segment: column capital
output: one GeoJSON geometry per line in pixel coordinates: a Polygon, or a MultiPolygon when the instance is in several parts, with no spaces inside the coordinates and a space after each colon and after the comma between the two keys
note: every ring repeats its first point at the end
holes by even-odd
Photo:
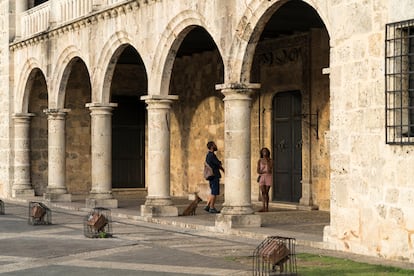
{"type": "Polygon", "coordinates": [[[216,84],[216,87],[215,85],[216,90],[222,90],[220,91],[227,90],[233,90],[241,92],[246,91],[250,91],[260,89],[261,85],[262,84],[256,83],[225,83],[221,84],[216,84]]]}
{"type": "Polygon", "coordinates": [[[71,109],[44,109],[43,112],[48,115],[49,115],[49,119],[51,117],[64,117],[67,113],[71,111],[71,109]]]}
{"type": "Polygon", "coordinates": [[[98,116],[107,115],[112,115],[112,110],[119,105],[116,103],[87,103],[85,106],[91,110],[91,116],[100,115],[98,116]]]}
{"type": "Polygon", "coordinates": [[[175,100],[178,100],[178,95],[144,95],[146,96],[142,96],[139,98],[147,103],[156,102],[171,102],[175,100]]]}
{"type": "Polygon", "coordinates": [[[118,104],[116,103],[89,103],[85,104],[86,107],[91,109],[94,108],[111,108],[111,109],[118,106],[118,104]]]}
{"type": "Polygon", "coordinates": [[[260,89],[260,84],[254,83],[226,83],[222,84],[218,84],[215,86],[216,90],[220,90],[223,95],[225,96],[224,100],[237,100],[250,99],[251,96],[254,92],[254,90],[260,89]]]}
{"type": "Polygon", "coordinates": [[[30,119],[30,118],[35,116],[35,114],[33,113],[17,113],[13,114],[12,118],[15,120],[24,119],[30,119]]]}

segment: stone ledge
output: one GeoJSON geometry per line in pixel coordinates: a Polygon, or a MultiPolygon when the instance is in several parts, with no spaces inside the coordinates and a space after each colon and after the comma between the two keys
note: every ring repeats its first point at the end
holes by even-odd
{"type": "Polygon", "coordinates": [[[141,205],[141,216],[144,217],[177,217],[178,215],[178,208],[174,206],[168,205],[170,206],[154,205],[141,205]]]}
{"type": "Polygon", "coordinates": [[[229,215],[219,214],[216,216],[215,225],[216,229],[220,231],[227,231],[233,228],[248,227],[261,227],[261,217],[258,215],[253,214],[249,215],[229,215]]]}
{"type": "Polygon", "coordinates": [[[54,202],[70,202],[72,201],[71,194],[66,193],[64,194],[49,193],[45,193],[43,196],[43,198],[45,201],[54,202]]]}
{"type": "Polygon", "coordinates": [[[103,199],[89,198],[85,200],[86,209],[87,208],[93,208],[100,207],[112,209],[113,208],[118,208],[118,200],[114,199],[103,199]]]}
{"type": "Polygon", "coordinates": [[[34,189],[23,189],[21,190],[12,190],[12,196],[13,198],[26,197],[31,197],[35,196],[35,194],[34,189]]]}

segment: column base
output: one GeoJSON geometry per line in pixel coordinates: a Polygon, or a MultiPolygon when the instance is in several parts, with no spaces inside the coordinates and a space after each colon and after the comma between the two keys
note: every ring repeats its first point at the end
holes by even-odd
{"type": "Polygon", "coordinates": [[[154,197],[148,196],[146,197],[145,206],[171,206],[173,205],[173,201],[172,201],[171,197],[154,197]]]}
{"type": "Polygon", "coordinates": [[[112,209],[113,208],[118,208],[118,200],[113,198],[102,199],[98,198],[87,198],[85,201],[86,208],[94,208],[99,207],[112,209]]]}
{"type": "Polygon", "coordinates": [[[71,194],[67,193],[58,193],[46,192],[48,193],[44,193],[43,198],[44,200],[52,202],[71,202],[71,194]]]}
{"type": "Polygon", "coordinates": [[[300,204],[303,205],[308,206],[312,206],[313,204],[313,202],[311,194],[311,182],[308,180],[301,180],[302,190],[302,196],[299,201],[300,204]]]}
{"type": "Polygon", "coordinates": [[[221,231],[225,231],[233,228],[246,227],[261,227],[261,217],[258,215],[250,214],[252,215],[231,215],[219,214],[217,215],[216,216],[215,225],[216,229],[220,230],[221,231]]]}
{"type": "Polygon", "coordinates": [[[165,206],[159,205],[141,205],[141,216],[146,217],[173,217],[178,216],[178,208],[174,206],[170,205],[163,205],[165,206]]]}
{"type": "Polygon", "coordinates": [[[226,215],[250,215],[254,213],[254,211],[251,205],[241,206],[226,206],[226,203],[225,203],[222,208],[220,212],[221,214],[226,215]]]}
{"type": "Polygon", "coordinates": [[[31,197],[35,196],[35,194],[34,189],[15,189],[17,190],[12,190],[12,196],[13,198],[26,197],[31,197]]]}

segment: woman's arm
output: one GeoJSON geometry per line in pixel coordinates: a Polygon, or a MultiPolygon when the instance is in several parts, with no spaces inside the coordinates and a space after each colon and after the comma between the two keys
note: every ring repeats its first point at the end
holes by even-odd
{"type": "Polygon", "coordinates": [[[272,159],[269,159],[268,162],[268,173],[271,174],[272,174],[273,167],[273,163],[272,159]]]}

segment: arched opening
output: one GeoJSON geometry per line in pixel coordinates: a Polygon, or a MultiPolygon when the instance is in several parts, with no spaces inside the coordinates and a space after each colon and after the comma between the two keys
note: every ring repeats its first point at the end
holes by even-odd
{"type": "MultiPolygon", "coordinates": [[[[200,174],[206,151],[206,143],[213,139],[222,150],[224,145],[224,107],[222,94],[215,90],[215,84],[223,83],[224,68],[221,56],[213,39],[203,27],[191,26],[180,34],[185,36],[177,51],[177,53],[173,66],[170,83],[169,94],[178,95],[180,100],[172,106],[171,135],[171,195],[182,196],[204,189],[201,185],[207,185],[200,174]]],[[[222,155],[224,151],[220,151],[217,155],[222,155]]]]}
{"type": "Polygon", "coordinates": [[[315,9],[302,1],[293,0],[287,2],[274,11],[265,24],[256,47],[251,70],[251,82],[257,82],[261,84],[261,88],[255,99],[252,112],[252,149],[258,153],[261,147],[270,147],[274,161],[274,181],[271,194],[272,201],[306,205],[329,211],[329,149],[326,145],[329,132],[329,78],[321,72],[323,68],[329,67],[329,36],[325,26],[315,9]],[[295,102],[298,106],[292,107],[286,104],[295,102]],[[283,121],[292,123],[290,128],[283,121]],[[294,133],[301,129],[301,135],[294,133]]]}
{"type": "Polygon", "coordinates": [[[80,194],[84,195],[88,194],[91,189],[91,129],[91,121],[89,109],[85,108],[85,104],[91,102],[91,88],[89,72],[84,62],[79,58],[73,58],[64,71],[68,73],[65,94],[65,108],[71,109],[66,116],[65,128],[66,138],[66,184],[68,192],[74,195],[80,194]]]}
{"type": "Polygon", "coordinates": [[[35,195],[41,195],[46,191],[48,180],[48,128],[47,115],[42,111],[48,108],[48,91],[45,77],[39,69],[34,69],[30,74],[28,80],[26,90],[30,91],[29,99],[28,112],[34,114],[31,120],[30,127],[30,165],[32,186],[35,192],[35,195]]]}
{"type": "Polygon", "coordinates": [[[28,4],[29,8],[35,7],[44,3],[48,2],[50,0],[28,0],[28,4]]]}
{"type": "Polygon", "coordinates": [[[145,138],[146,110],[145,103],[140,100],[140,96],[147,94],[147,76],[144,64],[138,52],[131,46],[127,46],[117,51],[121,51],[115,67],[110,89],[111,93],[111,101],[119,105],[113,110],[112,123],[112,188],[115,193],[128,188],[131,193],[133,189],[141,189],[145,188],[145,138]]]}

